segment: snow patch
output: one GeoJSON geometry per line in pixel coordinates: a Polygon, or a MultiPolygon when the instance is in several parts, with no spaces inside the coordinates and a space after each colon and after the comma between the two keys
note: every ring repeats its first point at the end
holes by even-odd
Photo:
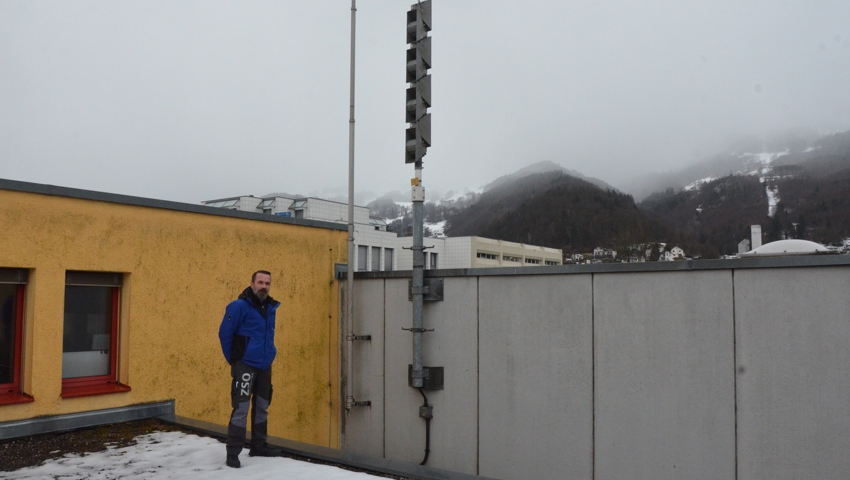
{"type": "Polygon", "coordinates": [[[790,150],[786,150],[779,152],[771,152],[749,153],[742,154],[741,157],[747,157],[755,163],[759,163],[763,165],[770,165],[774,161],[780,157],[790,154],[790,150]]]}
{"type": "Polygon", "coordinates": [[[433,236],[440,238],[444,238],[445,236],[444,232],[447,221],[443,220],[439,222],[433,223],[424,222],[424,227],[428,228],[432,233],[433,236]]]}
{"type": "Polygon", "coordinates": [[[484,187],[479,187],[477,188],[466,188],[462,191],[452,191],[450,192],[452,195],[443,196],[442,198],[438,199],[436,203],[447,202],[451,202],[461,200],[467,198],[470,194],[474,194],[481,195],[484,191],[484,187]]]}
{"type": "Polygon", "coordinates": [[[697,180],[685,186],[684,189],[686,191],[699,190],[703,184],[708,183],[718,178],[719,177],[715,177],[709,176],[711,177],[706,177],[702,179],[697,180]]]}
{"type": "Polygon", "coordinates": [[[790,150],[786,150],[779,152],[771,152],[749,153],[742,154],[738,157],[748,160],[743,170],[738,173],[751,176],[760,175],[765,175],[769,173],[771,169],[771,164],[777,159],[783,156],[790,154],[790,150]]]}
{"type": "Polygon", "coordinates": [[[315,464],[283,457],[275,458],[249,457],[245,451],[240,457],[242,468],[235,470],[225,466],[225,445],[216,439],[187,434],[182,432],[157,432],[136,437],[137,445],[121,448],[109,447],[106,451],[90,453],[80,456],[69,454],[62,458],[47,461],[39,466],[25,468],[10,472],[0,472],[0,479],[31,480],[61,478],[65,480],[166,479],[178,479],[231,480],[235,478],[250,480],[277,478],[296,480],[326,479],[331,480],[364,480],[381,478],[376,476],[358,472],[353,472],[332,466],[315,464]]]}
{"type": "Polygon", "coordinates": [[[769,207],[768,208],[768,216],[773,218],[776,212],[777,206],[781,199],[780,199],[778,191],[778,186],[772,186],[768,185],[765,187],[768,200],[769,207]]]}

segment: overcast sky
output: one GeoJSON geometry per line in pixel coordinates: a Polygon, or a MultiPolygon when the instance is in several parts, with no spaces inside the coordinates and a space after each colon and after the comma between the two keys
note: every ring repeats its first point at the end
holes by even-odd
{"type": "MultiPolygon", "coordinates": [[[[549,160],[625,189],[635,175],[684,167],[725,148],[731,138],[799,127],[823,133],[850,130],[850,0],[710,0],[676,1],[433,0],[432,145],[425,158],[424,183],[428,194],[478,187],[531,163],[549,160]]],[[[351,0],[199,1],[0,1],[0,178],[19,180],[193,203],[240,194],[346,192],[348,179],[349,77],[351,0]]],[[[409,0],[361,0],[357,2],[355,190],[379,192],[409,191],[413,168],[404,164],[405,36],[409,0]]]]}

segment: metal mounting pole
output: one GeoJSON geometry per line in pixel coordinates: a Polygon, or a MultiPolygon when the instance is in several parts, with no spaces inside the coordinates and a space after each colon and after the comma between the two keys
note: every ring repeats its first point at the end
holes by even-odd
{"type": "Polygon", "coordinates": [[[407,43],[412,45],[407,51],[406,79],[411,85],[406,91],[406,119],[410,126],[406,131],[405,163],[415,163],[415,176],[411,181],[412,188],[413,224],[412,253],[413,266],[410,287],[413,315],[411,331],[413,335],[413,363],[409,365],[408,378],[409,386],[417,388],[423,397],[424,403],[419,410],[419,416],[426,420],[425,457],[420,465],[425,465],[430,451],[430,421],[433,417],[433,410],[422,389],[442,389],[442,367],[423,367],[423,348],[424,318],[423,303],[428,289],[424,280],[425,258],[423,242],[424,230],[424,208],[425,192],[422,182],[422,159],[431,143],[431,117],[427,110],[431,105],[431,82],[428,70],[431,66],[431,38],[427,35],[431,28],[431,0],[424,0],[412,5],[407,15],[407,43]],[[440,373],[431,377],[432,370],[440,373]]]}
{"type": "Polygon", "coordinates": [[[345,381],[345,408],[347,412],[354,406],[353,385],[353,356],[354,328],[354,282],[355,260],[354,229],[354,148],[355,116],[355,36],[356,0],[351,1],[351,38],[350,43],[351,49],[350,58],[350,105],[349,138],[348,226],[348,251],[346,311],[347,322],[346,349],[346,361],[347,373],[345,381]]]}
{"type": "Polygon", "coordinates": [[[424,188],[421,184],[422,178],[422,162],[418,161],[415,165],[415,177],[412,182],[413,224],[412,252],[413,256],[413,266],[411,292],[413,307],[413,324],[411,330],[413,334],[413,363],[411,379],[411,386],[415,388],[423,387],[423,380],[427,374],[423,367],[423,324],[424,270],[425,263],[423,243],[424,201],[425,193],[424,188]]]}

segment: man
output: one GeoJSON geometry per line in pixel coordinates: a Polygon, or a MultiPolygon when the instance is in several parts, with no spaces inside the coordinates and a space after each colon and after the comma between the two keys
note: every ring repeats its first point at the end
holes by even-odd
{"type": "Polygon", "coordinates": [[[250,404],[252,432],[250,456],[274,457],[282,455],[282,450],[267,445],[267,410],[272,399],[271,366],[276,354],[274,342],[275,324],[275,313],[280,303],[268,295],[271,285],[271,273],[260,269],[252,275],[251,284],[239,295],[238,299],[228,304],[219,331],[219,336],[223,353],[231,368],[232,381],[231,388],[232,412],[229,424],[226,446],[227,454],[226,465],[237,469],[241,466],[238,456],[242,449],[246,439],[247,418],[250,404]]]}

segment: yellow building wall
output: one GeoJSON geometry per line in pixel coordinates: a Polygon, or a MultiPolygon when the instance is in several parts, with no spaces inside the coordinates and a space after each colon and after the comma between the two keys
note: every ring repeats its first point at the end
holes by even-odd
{"type": "Polygon", "coordinates": [[[249,285],[251,273],[262,268],[273,273],[271,295],[282,303],[277,312],[276,344],[279,352],[273,366],[274,391],[269,420],[269,435],[332,448],[338,448],[339,405],[338,346],[338,289],[334,277],[334,263],[346,263],[347,235],[345,231],[13,191],[0,190],[0,267],[27,268],[30,272],[26,295],[23,379],[24,392],[36,398],[32,403],[0,406],[0,422],[175,399],[175,415],[222,426],[228,423],[230,411],[229,368],[221,352],[217,334],[225,306],[249,285]],[[124,272],[119,351],[119,380],[133,388],[130,392],[61,399],[65,270],[124,272]]]}

